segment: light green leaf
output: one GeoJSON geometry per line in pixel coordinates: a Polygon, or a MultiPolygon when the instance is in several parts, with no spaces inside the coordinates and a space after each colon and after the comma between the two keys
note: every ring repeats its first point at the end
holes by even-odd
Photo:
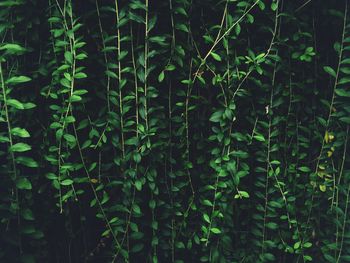
{"type": "Polygon", "coordinates": [[[271,5],[271,10],[276,11],[277,7],[278,7],[277,3],[273,2],[271,5]]]}
{"type": "Polygon", "coordinates": [[[308,248],[312,247],[312,243],[308,242],[304,243],[303,246],[304,248],[308,248]]]}
{"type": "Polygon", "coordinates": [[[249,198],[249,193],[245,191],[239,191],[239,195],[240,195],[244,198],[249,198]]]}
{"type": "Polygon", "coordinates": [[[87,78],[87,74],[84,73],[84,72],[80,72],[76,74],[75,74],[74,78],[79,79],[87,78]]]}
{"type": "Polygon", "coordinates": [[[76,139],[75,136],[74,136],[70,134],[64,134],[63,136],[66,141],[70,143],[76,143],[76,139]]]}
{"type": "Polygon", "coordinates": [[[15,99],[8,99],[7,101],[7,105],[8,105],[17,109],[21,109],[20,110],[24,109],[24,107],[23,103],[22,103],[19,101],[15,99]]]}
{"type": "Polygon", "coordinates": [[[12,135],[24,138],[26,138],[30,137],[30,136],[29,132],[25,129],[23,128],[15,127],[11,129],[11,131],[12,135]]]}
{"type": "Polygon", "coordinates": [[[64,56],[66,60],[69,64],[72,64],[73,60],[73,57],[71,52],[67,51],[64,53],[64,56]]]}
{"type": "Polygon", "coordinates": [[[6,44],[1,46],[0,47],[0,51],[3,50],[4,50],[11,54],[22,54],[26,49],[17,44],[9,43],[6,44]]]}
{"type": "Polygon", "coordinates": [[[30,78],[26,76],[16,76],[12,77],[6,81],[7,84],[11,84],[13,85],[21,83],[23,83],[31,81],[31,78],[30,78]]]}
{"type": "Polygon", "coordinates": [[[70,101],[73,102],[77,102],[82,100],[82,97],[77,95],[73,95],[70,97],[70,101]]]}
{"type": "Polygon", "coordinates": [[[67,186],[72,185],[74,181],[70,179],[66,179],[62,181],[61,180],[61,185],[67,186]]]}
{"type": "Polygon", "coordinates": [[[255,134],[254,138],[259,141],[264,142],[265,140],[264,136],[260,134],[256,135],[255,134]]]}
{"type": "Polygon", "coordinates": [[[164,71],[162,71],[159,75],[158,77],[158,81],[161,82],[163,81],[165,76],[164,71]]]}
{"type": "Polygon", "coordinates": [[[300,248],[301,242],[299,241],[295,243],[293,247],[295,248],[293,249],[297,249],[300,248]]]}
{"type": "Polygon", "coordinates": [[[216,53],[212,52],[210,54],[214,59],[218,61],[222,61],[221,57],[216,53]]]}
{"type": "Polygon", "coordinates": [[[213,227],[215,228],[210,228],[210,231],[215,234],[220,234],[221,232],[221,230],[217,228],[213,227]]]}
{"type": "Polygon", "coordinates": [[[16,152],[23,152],[31,150],[31,146],[25,143],[17,143],[13,145],[9,148],[11,150],[9,151],[16,152]]]}
{"type": "Polygon", "coordinates": [[[220,122],[220,119],[221,121],[223,115],[223,111],[219,110],[221,111],[217,111],[212,114],[209,120],[212,122],[220,122]]]}

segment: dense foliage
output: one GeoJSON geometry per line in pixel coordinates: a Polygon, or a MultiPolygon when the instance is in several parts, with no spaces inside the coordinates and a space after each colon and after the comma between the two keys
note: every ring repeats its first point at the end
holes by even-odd
{"type": "Polygon", "coordinates": [[[221,263],[248,262],[350,262],[350,218],[349,214],[350,174],[349,134],[350,116],[350,6],[347,0],[172,0],[162,1],[140,0],[0,0],[0,176],[0,262],[63,262],[145,262],[160,263],[217,262],[221,263]]]}

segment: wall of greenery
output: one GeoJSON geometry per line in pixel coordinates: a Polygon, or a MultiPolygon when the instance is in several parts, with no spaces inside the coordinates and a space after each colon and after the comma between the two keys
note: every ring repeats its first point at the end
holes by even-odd
{"type": "Polygon", "coordinates": [[[138,262],[167,263],[216,262],[220,263],[257,262],[350,262],[350,153],[349,144],[350,105],[350,3],[346,0],[109,0],[0,0],[0,262],[13,263],[138,262]]]}

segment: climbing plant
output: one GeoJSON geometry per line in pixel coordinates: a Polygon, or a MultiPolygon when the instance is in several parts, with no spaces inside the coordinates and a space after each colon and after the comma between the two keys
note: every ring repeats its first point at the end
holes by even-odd
{"type": "Polygon", "coordinates": [[[141,0],[84,0],[0,0],[0,241],[0,262],[147,262],[158,263],[216,262],[220,263],[251,262],[350,262],[350,168],[349,151],[350,99],[350,5],[348,1],[288,0],[171,0],[163,1],[141,0]]]}

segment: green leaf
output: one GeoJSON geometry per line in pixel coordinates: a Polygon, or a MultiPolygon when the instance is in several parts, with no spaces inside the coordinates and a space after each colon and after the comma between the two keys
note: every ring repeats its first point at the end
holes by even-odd
{"type": "Polygon", "coordinates": [[[87,78],[87,74],[86,74],[82,72],[78,72],[80,73],[76,73],[74,76],[74,78],[79,79],[87,78]]]}
{"type": "Polygon", "coordinates": [[[295,249],[296,249],[300,248],[301,242],[299,241],[295,243],[293,247],[295,249]]]}
{"type": "Polygon", "coordinates": [[[328,66],[324,66],[323,68],[325,72],[326,72],[335,78],[336,78],[336,73],[332,68],[328,66]]]}
{"type": "Polygon", "coordinates": [[[312,243],[308,242],[304,243],[303,246],[304,248],[308,248],[312,247],[312,243]]]}
{"type": "Polygon", "coordinates": [[[205,199],[207,200],[203,200],[203,204],[207,206],[212,207],[213,205],[213,203],[209,200],[205,199]]]}
{"type": "Polygon", "coordinates": [[[265,136],[258,134],[260,135],[255,135],[254,138],[259,141],[263,142],[266,141],[264,137],[265,136]]]}
{"type": "Polygon", "coordinates": [[[26,76],[15,76],[13,77],[12,77],[5,82],[8,84],[14,85],[16,84],[23,83],[31,81],[31,78],[30,78],[26,76]]]}
{"type": "Polygon", "coordinates": [[[303,172],[309,172],[312,170],[308,167],[304,166],[300,167],[297,169],[303,172]]]}
{"type": "Polygon", "coordinates": [[[343,77],[338,81],[338,85],[341,85],[350,83],[350,78],[348,77],[343,77]]]}
{"type": "Polygon", "coordinates": [[[16,156],[16,163],[21,164],[28,167],[33,168],[34,168],[38,167],[38,163],[33,159],[30,157],[20,156],[16,156]]]}
{"type": "Polygon", "coordinates": [[[212,52],[209,54],[217,61],[222,61],[221,57],[216,53],[212,52]]]}
{"type": "Polygon", "coordinates": [[[108,196],[107,192],[104,191],[103,193],[103,197],[101,203],[102,204],[108,203],[107,202],[109,199],[109,194],[108,196]]]}
{"type": "Polygon", "coordinates": [[[155,200],[150,200],[149,202],[149,206],[152,210],[153,209],[156,207],[156,203],[155,200]]]}
{"type": "Polygon", "coordinates": [[[221,230],[217,228],[213,227],[215,228],[210,228],[210,231],[215,234],[220,234],[221,232],[221,230]]]}
{"type": "Polygon", "coordinates": [[[240,191],[238,192],[239,194],[240,195],[244,198],[249,198],[249,193],[245,191],[240,191]]]}
{"type": "Polygon", "coordinates": [[[276,259],[274,255],[270,253],[264,253],[263,256],[265,260],[271,261],[275,261],[276,259]]]}
{"type": "Polygon", "coordinates": [[[132,145],[137,146],[138,144],[138,138],[137,137],[133,137],[125,141],[125,145],[132,145]]]}
{"type": "Polygon", "coordinates": [[[350,117],[343,117],[339,118],[339,120],[347,124],[350,124],[350,117]]]}
{"type": "Polygon", "coordinates": [[[73,95],[83,95],[87,93],[88,93],[88,91],[84,89],[79,89],[81,90],[74,90],[73,95]]]}
{"type": "Polygon", "coordinates": [[[83,53],[76,55],[76,59],[78,60],[82,60],[88,57],[87,56],[87,55],[83,53]]]}
{"type": "Polygon", "coordinates": [[[350,91],[345,91],[347,90],[337,88],[336,90],[335,88],[335,92],[338,96],[345,97],[350,97],[350,91]]]}
{"type": "Polygon", "coordinates": [[[208,215],[209,214],[204,213],[206,214],[203,214],[203,217],[206,222],[210,224],[210,219],[208,215]]]}
{"type": "Polygon", "coordinates": [[[277,3],[273,2],[272,4],[271,2],[271,9],[272,11],[276,11],[278,6],[277,3]]]}
{"type": "Polygon", "coordinates": [[[34,103],[28,102],[27,103],[23,103],[24,108],[25,110],[35,108],[36,106],[34,103]]]}
{"type": "Polygon", "coordinates": [[[188,33],[189,31],[188,27],[184,24],[177,24],[176,23],[175,28],[185,32],[188,33]]]}
{"type": "Polygon", "coordinates": [[[142,251],[143,247],[144,249],[144,244],[140,243],[135,245],[131,248],[131,252],[136,253],[142,251]]]}
{"type": "Polygon", "coordinates": [[[21,5],[25,3],[21,0],[4,0],[0,2],[0,6],[8,7],[13,6],[21,5]]]}
{"type": "Polygon", "coordinates": [[[136,163],[140,163],[141,161],[141,154],[139,152],[135,152],[137,153],[134,153],[133,158],[135,162],[136,163]]]}
{"type": "Polygon", "coordinates": [[[163,81],[165,76],[164,71],[162,71],[159,75],[158,77],[158,81],[161,82],[163,81]]]}
{"type": "Polygon", "coordinates": [[[29,132],[25,129],[24,128],[14,127],[16,128],[12,128],[11,131],[12,135],[24,138],[26,138],[30,137],[30,136],[29,132]]]}
{"type": "Polygon", "coordinates": [[[262,10],[266,9],[265,8],[265,5],[263,1],[260,0],[258,3],[259,8],[262,10]]]}
{"type": "Polygon", "coordinates": [[[34,220],[34,218],[33,214],[31,210],[27,208],[26,208],[22,210],[21,213],[23,218],[27,220],[32,220],[30,221],[34,220]]]}
{"type": "Polygon", "coordinates": [[[133,211],[137,214],[141,214],[141,210],[139,206],[140,205],[138,205],[134,203],[132,207],[133,211]]]}
{"type": "Polygon", "coordinates": [[[65,71],[64,76],[69,82],[72,80],[71,75],[67,72],[66,73],[65,71]]]}
{"type": "Polygon", "coordinates": [[[16,183],[17,188],[20,189],[27,190],[31,190],[32,188],[31,182],[26,178],[24,177],[22,177],[18,179],[16,183]]]}
{"type": "Polygon", "coordinates": [[[64,134],[63,136],[66,141],[70,143],[76,143],[76,139],[75,136],[74,136],[70,134],[64,134]]]}
{"type": "Polygon", "coordinates": [[[344,255],[339,258],[341,259],[340,262],[350,262],[350,255],[344,255]]]}
{"type": "Polygon", "coordinates": [[[31,150],[31,146],[25,143],[17,143],[13,145],[9,148],[11,150],[9,151],[16,152],[23,152],[31,150]]]}
{"type": "Polygon", "coordinates": [[[66,60],[69,64],[72,64],[73,60],[73,57],[71,52],[67,51],[64,53],[64,56],[66,60]]]}
{"type": "Polygon", "coordinates": [[[240,34],[241,30],[241,28],[239,24],[238,23],[235,27],[235,34],[238,36],[240,34]]]}
{"type": "Polygon", "coordinates": [[[248,153],[240,150],[236,150],[238,151],[233,151],[229,154],[232,154],[232,156],[242,158],[247,158],[249,157],[248,153]]]}
{"type": "Polygon", "coordinates": [[[347,58],[343,60],[340,62],[343,64],[350,64],[350,58],[347,58]]]}
{"type": "Polygon", "coordinates": [[[336,259],[332,256],[329,254],[324,254],[324,256],[327,261],[327,262],[331,263],[336,262],[336,259]]]}
{"type": "Polygon", "coordinates": [[[212,122],[220,122],[220,119],[221,121],[223,115],[223,111],[218,111],[214,112],[211,116],[209,120],[212,122]]]}
{"type": "Polygon", "coordinates": [[[176,69],[175,65],[171,64],[170,64],[166,66],[165,70],[168,71],[174,71],[176,69]]]}
{"type": "Polygon", "coordinates": [[[273,222],[270,222],[266,224],[266,227],[270,229],[274,230],[278,228],[278,225],[277,224],[273,222]]]}
{"type": "Polygon", "coordinates": [[[303,258],[305,261],[312,261],[313,260],[311,256],[308,255],[304,255],[303,258]]]}
{"type": "Polygon", "coordinates": [[[23,103],[22,103],[19,101],[15,99],[8,99],[7,101],[7,105],[13,107],[17,109],[21,109],[20,110],[24,109],[24,107],[23,103]]]}
{"type": "Polygon", "coordinates": [[[66,179],[62,181],[61,180],[61,185],[66,186],[72,185],[74,181],[70,179],[66,179]]]}
{"type": "Polygon", "coordinates": [[[0,47],[0,51],[3,50],[4,50],[9,53],[12,54],[22,54],[25,50],[26,52],[26,49],[17,44],[10,43],[6,43],[8,44],[5,44],[1,46],[0,47]]]}
{"type": "Polygon", "coordinates": [[[140,180],[136,180],[135,183],[135,188],[139,191],[143,190],[142,189],[142,182],[140,180]]]}
{"type": "Polygon", "coordinates": [[[77,95],[73,95],[70,97],[70,101],[73,102],[77,102],[82,100],[82,97],[77,95]]]}

